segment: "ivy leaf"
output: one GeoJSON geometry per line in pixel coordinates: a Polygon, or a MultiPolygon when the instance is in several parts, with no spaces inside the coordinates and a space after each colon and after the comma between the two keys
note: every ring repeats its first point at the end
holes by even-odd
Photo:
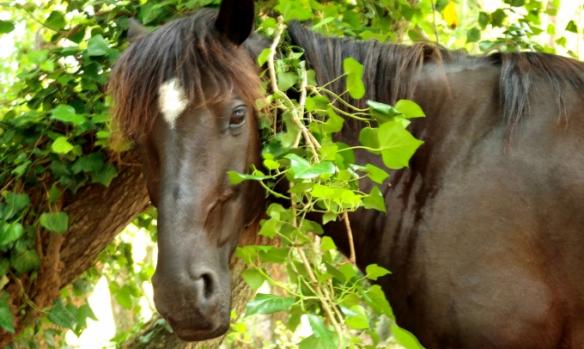
{"type": "Polygon", "coordinates": [[[80,125],[86,121],[85,117],[81,115],[78,115],[73,107],[68,105],[61,104],[54,108],[51,112],[51,119],[57,120],[66,123],[70,123],[74,125],[80,125]]]}
{"type": "Polygon", "coordinates": [[[66,23],[64,15],[61,12],[57,11],[52,11],[45,21],[45,25],[49,28],[55,31],[59,31],[65,27],[66,23]]]}
{"type": "Polygon", "coordinates": [[[246,316],[250,316],[256,314],[270,314],[282,311],[288,310],[294,303],[294,299],[289,297],[285,297],[277,296],[269,294],[260,294],[262,293],[256,295],[255,299],[249,302],[246,307],[246,316]]]}
{"type": "Polygon", "coordinates": [[[278,0],[278,3],[275,7],[276,10],[283,15],[284,18],[289,21],[293,20],[304,21],[309,19],[313,17],[312,9],[309,0],[278,0]]]}
{"type": "Polygon", "coordinates": [[[88,41],[87,52],[89,56],[102,56],[106,55],[110,52],[110,48],[107,42],[102,35],[98,34],[99,35],[92,36],[88,41]]]}
{"type": "Polygon", "coordinates": [[[51,149],[53,153],[60,154],[66,154],[73,150],[74,146],[70,143],[69,144],[68,138],[64,136],[60,136],[54,140],[51,146],[51,149]]]}
{"type": "Polygon", "coordinates": [[[244,174],[234,171],[227,171],[228,179],[231,185],[236,185],[242,183],[243,181],[250,180],[254,180],[258,181],[270,178],[269,176],[264,175],[261,171],[257,170],[254,170],[252,174],[244,174]]]}
{"type": "Polygon", "coordinates": [[[336,248],[336,246],[333,240],[329,236],[325,236],[321,239],[320,249],[324,252],[337,249],[336,248]]]}
{"type": "Polygon", "coordinates": [[[12,32],[15,28],[13,22],[4,20],[0,20],[0,34],[4,34],[12,32]]]}
{"type": "Polygon", "coordinates": [[[403,99],[398,101],[397,101],[395,105],[395,109],[407,119],[423,117],[426,115],[418,104],[410,100],[403,99]]]}
{"type": "Polygon", "coordinates": [[[473,42],[477,42],[479,41],[481,37],[481,33],[479,29],[475,27],[474,27],[467,31],[467,36],[466,41],[469,43],[473,42]]]}
{"type": "Polygon", "coordinates": [[[247,269],[242,272],[242,277],[252,290],[256,290],[262,285],[265,280],[263,276],[257,269],[253,268],[249,269],[247,269]]]}
{"type": "Polygon", "coordinates": [[[118,174],[116,169],[112,164],[108,164],[100,169],[91,173],[91,179],[92,183],[99,183],[105,186],[109,186],[111,182],[118,174]]]}
{"type": "Polygon", "coordinates": [[[20,238],[24,235],[24,229],[21,223],[3,223],[0,229],[0,247],[4,247],[12,243],[20,238]]]}
{"type": "Polygon", "coordinates": [[[38,256],[34,250],[30,249],[21,249],[23,250],[13,252],[10,263],[13,269],[17,271],[17,273],[22,274],[30,272],[37,269],[40,265],[40,260],[38,256]]]}
{"type": "Polygon", "coordinates": [[[391,332],[393,336],[397,343],[401,345],[407,349],[422,349],[424,348],[419,342],[413,334],[406,330],[398,326],[394,321],[391,326],[391,332]]]}
{"type": "Polygon", "coordinates": [[[328,108],[327,106],[327,115],[328,117],[326,121],[323,125],[323,131],[330,133],[336,133],[341,131],[343,127],[344,123],[345,120],[340,116],[329,106],[328,108]]]}
{"type": "Polygon", "coordinates": [[[376,101],[368,100],[367,103],[368,106],[371,110],[384,115],[390,116],[394,116],[400,113],[395,108],[390,105],[376,101]]]}
{"type": "Polygon", "coordinates": [[[278,88],[282,91],[286,91],[296,84],[297,80],[298,82],[298,75],[292,72],[278,72],[277,75],[277,80],[278,88]]]}
{"type": "Polygon", "coordinates": [[[570,20],[566,26],[565,30],[571,32],[578,34],[578,28],[574,20],[571,20],[571,22],[570,20]]]}
{"type": "Polygon", "coordinates": [[[400,169],[408,166],[409,161],[417,149],[423,142],[412,136],[402,125],[398,120],[391,120],[381,125],[377,134],[383,162],[389,169],[400,169]]]}
{"type": "Polygon", "coordinates": [[[373,181],[378,184],[382,184],[389,176],[389,174],[384,170],[372,164],[367,164],[366,166],[365,164],[365,169],[369,178],[373,181]]]}
{"type": "Polygon", "coordinates": [[[380,266],[376,264],[371,264],[366,267],[366,277],[371,280],[376,281],[378,278],[391,274],[391,272],[385,268],[380,266]]]}
{"type": "Polygon", "coordinates": [[[380,190],[376,185],[370,191],[369,195],[363,197],[362,201],[365,208],[370,209],[374,209],[381,212],[386,212],[385,200],[380,190]]]}
{"type": "Polygon", "coordinates": [[[362,79],[363,73],[363,66],[358,61],[351,57],[349,57],[344,59],[343,64],[343,70],[346,77],[346,87],[351,97],[355,99],[360,99],[364,97],[365,93],[365,87],[362,79]]]}
{"type": "Polygon", "coordinates": [[[105,155],[100,152],[92,153],[88,155],[82,156],[77,159],[71,168],[74,174],[82,172],[88,173],[100,171],[104,167],[105,161],[105,155]]]}
{"type": "Polygon", "coordinates": [[[358,330],[362,330],[366,329],[370,327],[369,320],[364,308],[360,305],[352,305],[349,309],[342,307],[343,313],[348,316],[345,318],[345,322],[350,328],[358,330]]]}
{"type": "Polygon", "coordinates": [[[9,295],[2,291],[2,295],[0,298],[0,328],[10,333],[15,333],[14,322],[14,318],[9,306],[9,295]]]}
{"type": "Polygon", "coordinates": [[[378,313],[383,314],[394,320],[395,318],[393,311],[383,291],[379,285],[371,285],[365,293],[365,300],[369,306],[378,313]]]}
{"type": "Polygon", "coordinates": [[[336,170],[336,166],[332,162],[328,161],[322,161],[314,165],[312,165],[306,160],[294,154],[289,154],[284,157],[289,159],[291,163],[290,168],[292,169],[294,178],[299,179],[310,179],[317,178],[321,176],[331,175],[335,174],[336,170]]]}
{"type": "Polygon", "coordinates": [[[374,150],[379,148],[378,133],[379,129],[377,128],[365,127],[360,131],[359,138],[359,142],[364,146],[370,148],[374,150]]]}
{"type": "Polygon", "coordinates": [[[310,313],[307,317],[313,333],[316,338],[320,339],[321,345],[317,348],[337,348],[337,337],[335,333],[328,328],[321,317],[310,313]]]}
{"type": "Polygon", "coordinates": [[[14,217],[23,210],[27,208],[30,204],[30,200],[29,196],[25,193],[19,193],[7,192],[3,194],[7,205],[4,219],[8,220],[14,217]]]}
{"type": "Polygon", "coordinates": [[[73,330],[75,326],[76,322],[76,318],[74,312],[67,307],[63,305],[61,299],[57,299],[48,314],[48,319],[55,324],[64,328],[73,330]]]}
{"type": "Polygon", "coordinates": [[[65,233],[68,229],[69,225],[69,219],[68,215],[64,212],[53,212],[49,213],[43,213],[40,218],[40,225],[49,231],[54,233],[61,234],[65,233]]]}

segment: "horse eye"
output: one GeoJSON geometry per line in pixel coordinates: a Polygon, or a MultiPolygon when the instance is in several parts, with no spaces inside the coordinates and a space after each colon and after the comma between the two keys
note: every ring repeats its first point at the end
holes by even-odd
{"type": "Polygon", "coordinates": [[[231,116],[229,123],[229,127],[232,128],[237,128],[242,127],[246,120],[246,109],[243,107],[239,107],[235,109],[234,109],[231,116]]]}

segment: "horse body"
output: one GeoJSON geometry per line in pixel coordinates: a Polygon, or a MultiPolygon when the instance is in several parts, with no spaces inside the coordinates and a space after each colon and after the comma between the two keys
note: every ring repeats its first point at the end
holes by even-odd
{"type": "MultiPolygon", "coordinates": [[[[401,325],[413,331],[427,348],[584,348],[584,216],[584,155],[579,151],[584,145],[584,101],[580,84],[584,81],[584,69],[573,64],[579,81],[574,85],[558,72],[552,72],[552,77],[561,86],[562,102],[558,102],[550,77],[538,72],[537,65],[513,78],[529,80],[529,89],[515,96],[528,106],[520,120],[509,123],[502,115],[501,95],[512,91],[500,91],[502,65],[487,59],[456,55],[438,64],[431,62],[412,69],[412,91],[402,91],[391,98],[386,90],[369,92],[369,98],[393,104],[396,98],[414,98],[427,113],[426,119],[414,122],[413,133],[426,142],[413,157],[409,168],[394,174],[385,192],[388,214],[363,210],[351,215],[351,222],[356,235],[357,260],[362,267],[374,262],[383,265],[395,272],[381,282],[401,325]]],[[[376,50],[350,46],[377,46],[375,44],[319,37],[301,28],[292,26],[292,38],[305,49],[308,60],[324,83],[331,76],[341,74],[340,65],[330,64],[350,55],[365,63],[365,78],[380,78],[375,71],[395,71],[398,62],[381,62],[394,67],[381,67],[370,57],[376,50]]],[[[344,232],[340,226],[334,224],[324,228],[341,247],[347,248],[344,232]]],[[[348,126],[341,139],[350,144],[358,144],[358,126],[348,126]]],[[[363,152],[356,158],[382,166],[380,161],[363,152]]],[[[564,63],[559,57],[541,56],[552,65],[564,63]]],[[[372,183],[365,183],[365,192],[372,183]]],[[[502,86],[513,90],[517,86],[502,86]]]]}
{"type": "MultiPolygon", "coordinates": [[[[584,119],[584,69],[581,63],[562,58],[534,54],[500,55],[477,58],[424,45],[410,47],[321,37],[295,24],[290,29],[291,39],[302,47],[321,84],[342,74],[342,58],[352,56],[364,63],[367,98],[388,103],[404,98],[416,99],[428,116],[412,124],[413,133],[426,142],[411,160],[410,168],[394,173],[383,187],[388,213],[360,210],[351,215],[359,266],[377,262],[395,273],[380,280],[401,325],[413,331],[427,348],[584,348],[584,221],[584,119]]],[[[122,57],[113,72],[110,89],[117,102],[116,116],[124,131],[134,137],[143,154],[143,163],[152,201],[159,209],[159,256],[154,285],[156,307],[183,339],[198,340],[216,336],[226,330],[229,320],[229,260],[242,228],[257,220],[264,196],[251,181],[232,189],[224,176],[227,169],[243,172],[248,165],[259,162],[259,147],[253,100],[259,82],[249,50],[257,51],[258,41],[253,37],[241,45],[251,30],[253,0],[225,0],[218,15],[207,10],[172,23],[138,40],[122,57]]],[[[324,226],[340,248],[348,251],[344,226],[337,221],[324,226]]],[[[347,120],[339,138],[345,143],[357,145],[360,125],[347,120]]],[[[357,159],[382,166],[377,158],[360,151],[357,159]]],[[[335,92],[343,92],[342,81],[330,85],[335,92]]],[[[363,181],[365,192],[373,184],[363,181]]]]}

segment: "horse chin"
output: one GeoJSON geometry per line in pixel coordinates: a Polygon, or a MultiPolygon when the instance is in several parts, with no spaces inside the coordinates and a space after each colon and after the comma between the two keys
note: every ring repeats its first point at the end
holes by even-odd
{"type": "Polygon", "coordinates": [[[215,338],[220,336],[226,333],[229,328],[229,322],[221,324],[218,327],[209,329],[194,329],[190,327],[171,326],[174,332],[181,340],[190,342],[197,341],[201,341],[215,338]]]}

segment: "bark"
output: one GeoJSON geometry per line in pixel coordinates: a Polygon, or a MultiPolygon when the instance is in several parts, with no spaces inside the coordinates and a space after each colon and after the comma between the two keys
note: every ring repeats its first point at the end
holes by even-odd
{"type": "MultiPolygon", "coordinates": [[[[63,210],[69,214],[70,229],[65,236],[51,234],[41,235],[43,240],[43,250],[41,256],[41,266],[36,279],[13,276],[6,288],[11,296],[13,314],[19,309],[18,314],[25,314],[15,318],[17,334],[37,317],[42,315],[44,309],[51,305],[58,295],[60,289],[69,284],[95,263],[97,257],[119,232],[132,221],[135,215],[147,208],[149,200],[145,185],[135,152],[127,152],[121,158],[118,167],[119,174],[107,188],[100,185],[91,185],[84,188],[64,201],[63,210]]],[[[6,346],[14,336],[0,331],[0,348],[6,346]]]]}

